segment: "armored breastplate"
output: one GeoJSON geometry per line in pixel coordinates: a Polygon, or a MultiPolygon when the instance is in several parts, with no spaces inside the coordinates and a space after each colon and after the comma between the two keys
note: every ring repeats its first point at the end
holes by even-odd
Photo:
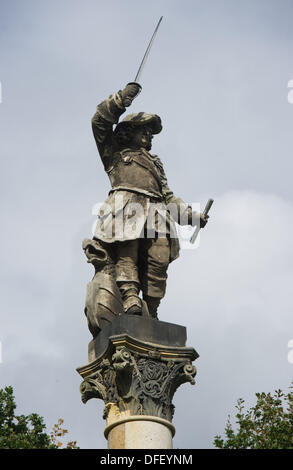
{"type": "Polygon", "coordinates": [[[107,171],[112,185],[112,189],[123,189],[136,191],[155,197],[162,198],[161,181],[159,171],[151,158],[146,151],[125,149],[113,155],[113,165],[107,171]]]}

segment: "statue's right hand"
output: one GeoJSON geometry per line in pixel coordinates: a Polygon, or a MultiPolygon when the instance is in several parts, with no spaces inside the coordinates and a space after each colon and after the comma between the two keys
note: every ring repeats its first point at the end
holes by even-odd
{"type": "Polygon", "coordinates": [[[121,93],[123,104],[126,107],[130,106],[133,100],[140,92],[142,88],[139,84],[135,82],[130,82],[132,83],[128,83],[124,89],[122,91],[122,95],[121,93]]]}

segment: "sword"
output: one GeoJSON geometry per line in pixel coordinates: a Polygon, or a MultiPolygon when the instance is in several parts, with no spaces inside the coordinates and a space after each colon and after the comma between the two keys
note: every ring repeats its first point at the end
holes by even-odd
{"type": "MultiPolygon", "coordinates": [[[[205,217],[208,213],[214,201],[213,199],[209,199],[207,203],[203,212],[203,214],[205,217]]],[[[198,225],[191,238],[190,237],[190,242],[193,243],[194,243],[197,237],[200,230],[200,220],[198,224],[198,225]]]]}
{"type": "Polygon", "coordinates": [[[161,22],[163,18],[163,16],[161,16],[153,34],[147,48],[141,63],[139,67],[138,71],[134,80],[135,83],[138,82],[140,77],[142,73],[142,71],[148,56],[153,43],[158,30],[161,22]]]}
{"type": "MultiPolygon", "coordinates": [[[[163,16],[161,16],[153,34],[149,43],[146,50],[140,65],[137,73],[135,77],[134,82],[130,82],[129,84],[134,84],[139,85],[139,83],[138,82],[143,70],[143,68],[145,64],[149,54],[156,35],[159,28],[161,22],[163,18],[163,16]]],[[[137,94],[136,96],[140,93],[141,89],[140,89],[137,94]]]]}

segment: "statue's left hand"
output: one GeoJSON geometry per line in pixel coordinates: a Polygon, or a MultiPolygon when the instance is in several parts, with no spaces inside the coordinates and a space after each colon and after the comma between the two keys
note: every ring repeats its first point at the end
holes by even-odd
{"type": "Polygon", "coordinates": [[[200,216],[200,228],[204,228],[208,221],[209,215],[208,215],[201,213],[200,216]]]}
{"type": "Polygon", "coordinates": [[[194,226],[198,224],[198,219],[200,222],[200,228],[204,228],[208,221],[209,215],[206,215],[202,213],[199,214],[198,212],[194,211],[190,211],[189,218],[189,220],[188,221],[190,225],[194,226]]]}

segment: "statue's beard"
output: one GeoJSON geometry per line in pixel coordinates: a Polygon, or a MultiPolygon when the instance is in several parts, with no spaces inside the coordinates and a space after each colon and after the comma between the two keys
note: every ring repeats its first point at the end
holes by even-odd
{"type": "Polygon", "coordinates": [[[132,148],[136,149],[143,148],[147,150],[147,151],[151,150],[152,146],[152,139],[146,136],[139,136],[141,137],[134,136],[134,137],[131,141],[129,146],[132,148]]]}
{"type": "Polygon", "coordinates": [[[151,140],[147,139],[143,137],[141,141],[142,147],[149,151],[149,149],[150,151],[152,147],[152,143],[151,140]]]}

